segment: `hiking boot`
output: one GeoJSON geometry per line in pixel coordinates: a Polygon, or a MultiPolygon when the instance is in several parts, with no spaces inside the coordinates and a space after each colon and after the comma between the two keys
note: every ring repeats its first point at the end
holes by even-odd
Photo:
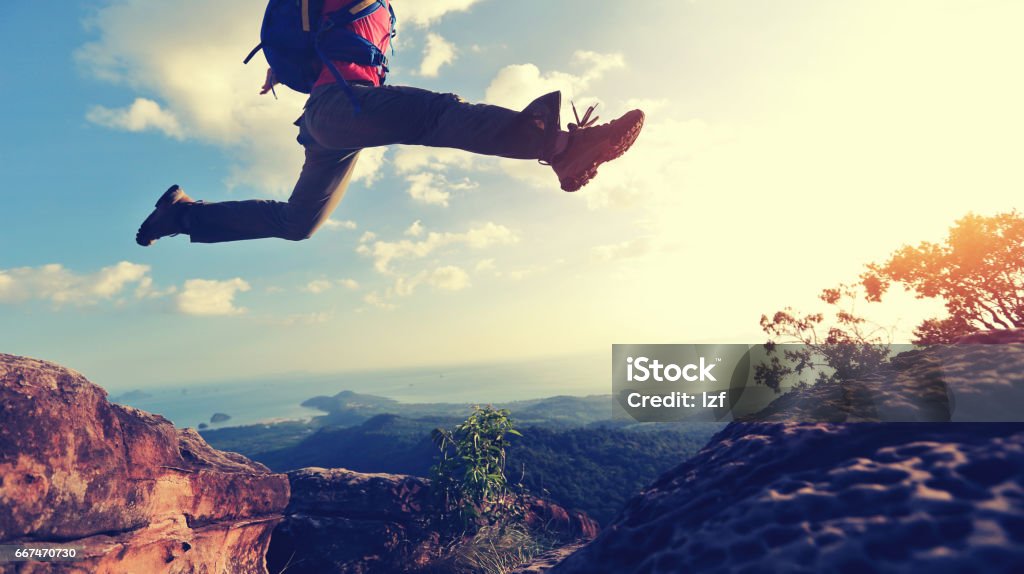
{"type": "Polygon", "coordinates": [[[599,117],[590,118],[597,105],[590,107],[581,120],[573,104],[573,111],[578,123],[569,125],[569,140],[565,150],[549,162],[558,177],[563,190],[569,192],[577,191],[591,180],[597,173],[598,166],[621,156],[632,146],[642,129],[645,117],[641,110],[633,110],[607,124],[593,126],[599,117]]]}
{"type": "Polygon", "coordinates": [[[142,224],[136,234],[136,242],[141,246],[149,246],[162,237],[176,235],[185,231],[182,226],[181,220],[185,206],[195,202],[177,185],[173,185],[163,193],[155,205],[155,209],[142,224]]]}

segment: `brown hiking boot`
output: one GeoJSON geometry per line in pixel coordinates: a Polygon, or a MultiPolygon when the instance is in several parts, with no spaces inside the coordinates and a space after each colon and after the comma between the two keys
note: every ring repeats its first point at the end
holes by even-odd
{"type": "Polygon", "coordinates": [[[181,219],[182,211],[185,206],[195,202],[177,185],[173,185],[163,193],[155,205],[155,209],[142,224],[136,234],[136,242],[141,246],[148,246],[153,244],[156,240],[166,236],[173,236],[186,231],[182,228],[181,219]]]}
{"type": "Polygon", "coordinates": [[[594,126],[598,116],[591,118],[596,106],[590,106],[581,120],[573,104],[573,111],[578,123],[569,125],[569,141],[565,151],[551,159],[550,164],[558,177],[563,190],[569,192],[577,191],[591,180],[597,173],[598,166],[621,156],[632,146],[642,129],[645,117],[641,110],[633,110],[606,124],[594,126]]]}

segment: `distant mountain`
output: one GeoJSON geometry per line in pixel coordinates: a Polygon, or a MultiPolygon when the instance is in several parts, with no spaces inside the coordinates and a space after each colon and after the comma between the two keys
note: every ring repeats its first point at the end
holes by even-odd
{"type": "MultiPolygon", "coordinates": [[[[567,507],[582,510],[601,522],[607,522],[629,497],[637,493],[643,485],[698,451],[721,426],[716,424],[655,424],[639,425],[608,421],[584,427],[521,425],[523,437],[514,439],[509,451],[507,473],[511,480],[523,482],[532,493],[545,496],[567,507]]],[[[438,452],[430,440],[430,430],[440,426],[449,428],[461,421],[463,417],[425,417],[413,419],[391,414],[381,414],[353,427],[322,427],[303,436],[296,434],[297,426],[286,427],[295,441],[274,451],[263,448],[272,438],[272,425],[206,432],[204,436],[217,448],[233,448],[279,472],[306,467],[346,468],[357,472],[401,474],[427,476],[438,452]],[[247,445],[242,434],[246,428],[253,429],[252,441],[247,445]],[[222,441],[227,430],[235,435],[222,441]]]]}
{"type": "MultiPolygon", "coordinates": [[[[509,452],[508,471],[509,479],[521,480],[534,494],[547,495],[564,506],[583,510],[602,523],[611,519],[618,508],[646,483],[699,450],[722,425],[691,423],[669,424],[642,424],[613,418],[612,401],[610,394],[581,397],[563,396],[496,404],[497,408],[507,408],[524,437],[515,439],[509,452]]],[[[307,467],[344,468],[359,472],[427,476],[437,453],[429,433],[436,427],[450,428],[466,419],[473,405],[444,403],[412,404],[372,395],[343,391],[333,396],[316,396],[301,403],[326,413],[308,422],[288,422],[202,431],[203,437],[216,448],[238,452],[281,472],[307,467]]]]}
{"type": "Polygon", "coordinates": [[[128,391],[111,398],[110,401],[116,403],[129,403],[133,401],[143,400],[152,397],[151,394],[136,388],[135,390],[128,391]]]}
{"type": "MultiPolygon", "coordinates": [[[[318,409],[326,414],[317,419],[320,426],[350,426],[359,424],[378,414],[395,414],[410,418],[429,417],[451,417],[464,419],[472,407],[472,403],[401,403],[392,399],[345,390],[333,396],[317,396],[302,402],[302,406],[318,409]]],[[[541,424],[549,426],[580,426],[599,421],[611,419],[613,415],[611,395],[594,395],[585,397],[562,396],[494,404],[498,408],[506,408],[512,412],[518,424],[541,424]]]]}
{"type": "Polygon", "coordinates": [[[210,423],[215,424],[226,422],[231,419],[231,416],[225,413],[218,412],[213,414],[210,418],[210,423]]]}

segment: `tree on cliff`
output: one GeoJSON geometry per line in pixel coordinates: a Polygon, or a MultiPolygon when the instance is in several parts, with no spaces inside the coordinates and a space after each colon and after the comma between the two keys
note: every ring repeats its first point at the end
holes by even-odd
{"type": "MultiPolygon", "coordinates": [[[[823,290],[818,298],[834,309],[831,320],[823,313],[800,313],[789,307],[777,312],[771,317],[762,314],[760,322],[762,328],[771,338],[765,345],[769,358],[767,362],[755,366],[755,381],[779,392],[784,380],[792,375],[801,376],[806,371],[817,371],[815,383],[834,383],[861,377],[877,370],[889,354],[890,334],[886,329],[870,322],[858,315],[855,307],[860,294],[857,286],[845,285],[823,290]]],[[[805,380],[797,385],[808,384],[805,380]]]]}
{"type": "Polygon", "coordinates": [[[963,335],[980,330],[998,330],[1024,327],[1024,218],[1016,210],[987,217],[970,214],[957,221],[950,229],[948,236],[942,243],[922,242],[916,246],[904,246],[883,263],[870,264],[861,279],[869,301],[880,301],[893,283],[900,283],[919,298],[939,298],[944,301],[949,316],[942,318],[931,318],[924,321],[914,330],[916,344],[948,343],[963,335]]]}
{"type": "Polygon", "coordinates": [[[954,223],[943,243],[925,242],[900,248],[884,262],[868,264],[857,285],[843,285],[822,291],[819,298],[834,310],[829,317],[824,313],[801,313],[789,308],[761,318],[761,327],[771,338],[766,344],[769,360],[755,367],[755,381],[777,391],[788,377],[816,369],[816,383],[840,382],[865,376],[878,369],[887,359],[891,339],[887,330],[867,320],[856,311],[856,301],[880,302],[895,282],[920,298],[939,298],[945,303],[947,317],[926,319],[914,329],[914,343],[922,345],[949,343],[964,335],[981,330],[1024,328],[1024,217],[1015,211],[987,217],[969,214],[954,223]],[[795,344],[778,348],[779,343],[795,344]]]}

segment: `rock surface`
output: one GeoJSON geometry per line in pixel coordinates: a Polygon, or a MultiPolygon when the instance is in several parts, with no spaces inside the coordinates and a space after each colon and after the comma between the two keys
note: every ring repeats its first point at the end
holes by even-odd
{"type": "Polygon", "coordinates": [[[280,520],[290,492],[287,478],[237,454],[214,450],[192,429],[176,429],[168,420],[133,408],[109,403],[105,391],[73,371],[42,361],[0,354],[0,544],[54,542],[77,548],[80,561],[49,564],[34,562],[0,564],[0,572],[166,572],[265,573],[265,554],[273,528],[280,520]]]}
{"type": "MultiPolygon", "coordinates": [[[[268,556],[268,566],[273,573],[286,568],[289,574],[340,572],[358,574],[432,571],[445,559],[447,544],[429,522],[428,517],[437,513],[430,491],[430,480],[402,475],[359,473],[342,469],[305,468],[288,473],[292,493],[285,520],[274,531],[268,556]]],[[[598,525],[583,513],[572,512],[546,501],[533,500],[526,521],[568,541],[589,540],[597,533],[598,525]]]]}
{"type": "MultiPolygon", "coordinates": [[[[830,572],[847,573],[896,572],[1024,572],[1024,423],[858,423],[839,424],[733,423],[715,437],[699,455],[668,472],[629,503],[620,514],[595,540],[550,570],[551,574],[722,572],[830,572]]],[[[1022,365],[1024,335],[1020,331],[974,335],[962,342],[976,347],[997,342],[969,363],[921,354],[904,356],[896,371],[921,377],[940,373],[945,381],[972,376],[990,389],[1018,390],[1024,366],[1006,381],[1007,365],[1022,365]]],[[[855,421],[870,418],[845,404],[844,409],[855,421]]],[[[975,398],[960,392],[956,409],[975,398]]]]}
{"type": "Polygon", "coordinates": [[[1005,330],[972,334],[951,345],[936,345],[900,353],[887,366],[871,376],[838,384],[816,385],[784,394],[758,412],[741,418],[745,422],[1017,422],[1024,420],[1024,330],[1005,330]]]}

